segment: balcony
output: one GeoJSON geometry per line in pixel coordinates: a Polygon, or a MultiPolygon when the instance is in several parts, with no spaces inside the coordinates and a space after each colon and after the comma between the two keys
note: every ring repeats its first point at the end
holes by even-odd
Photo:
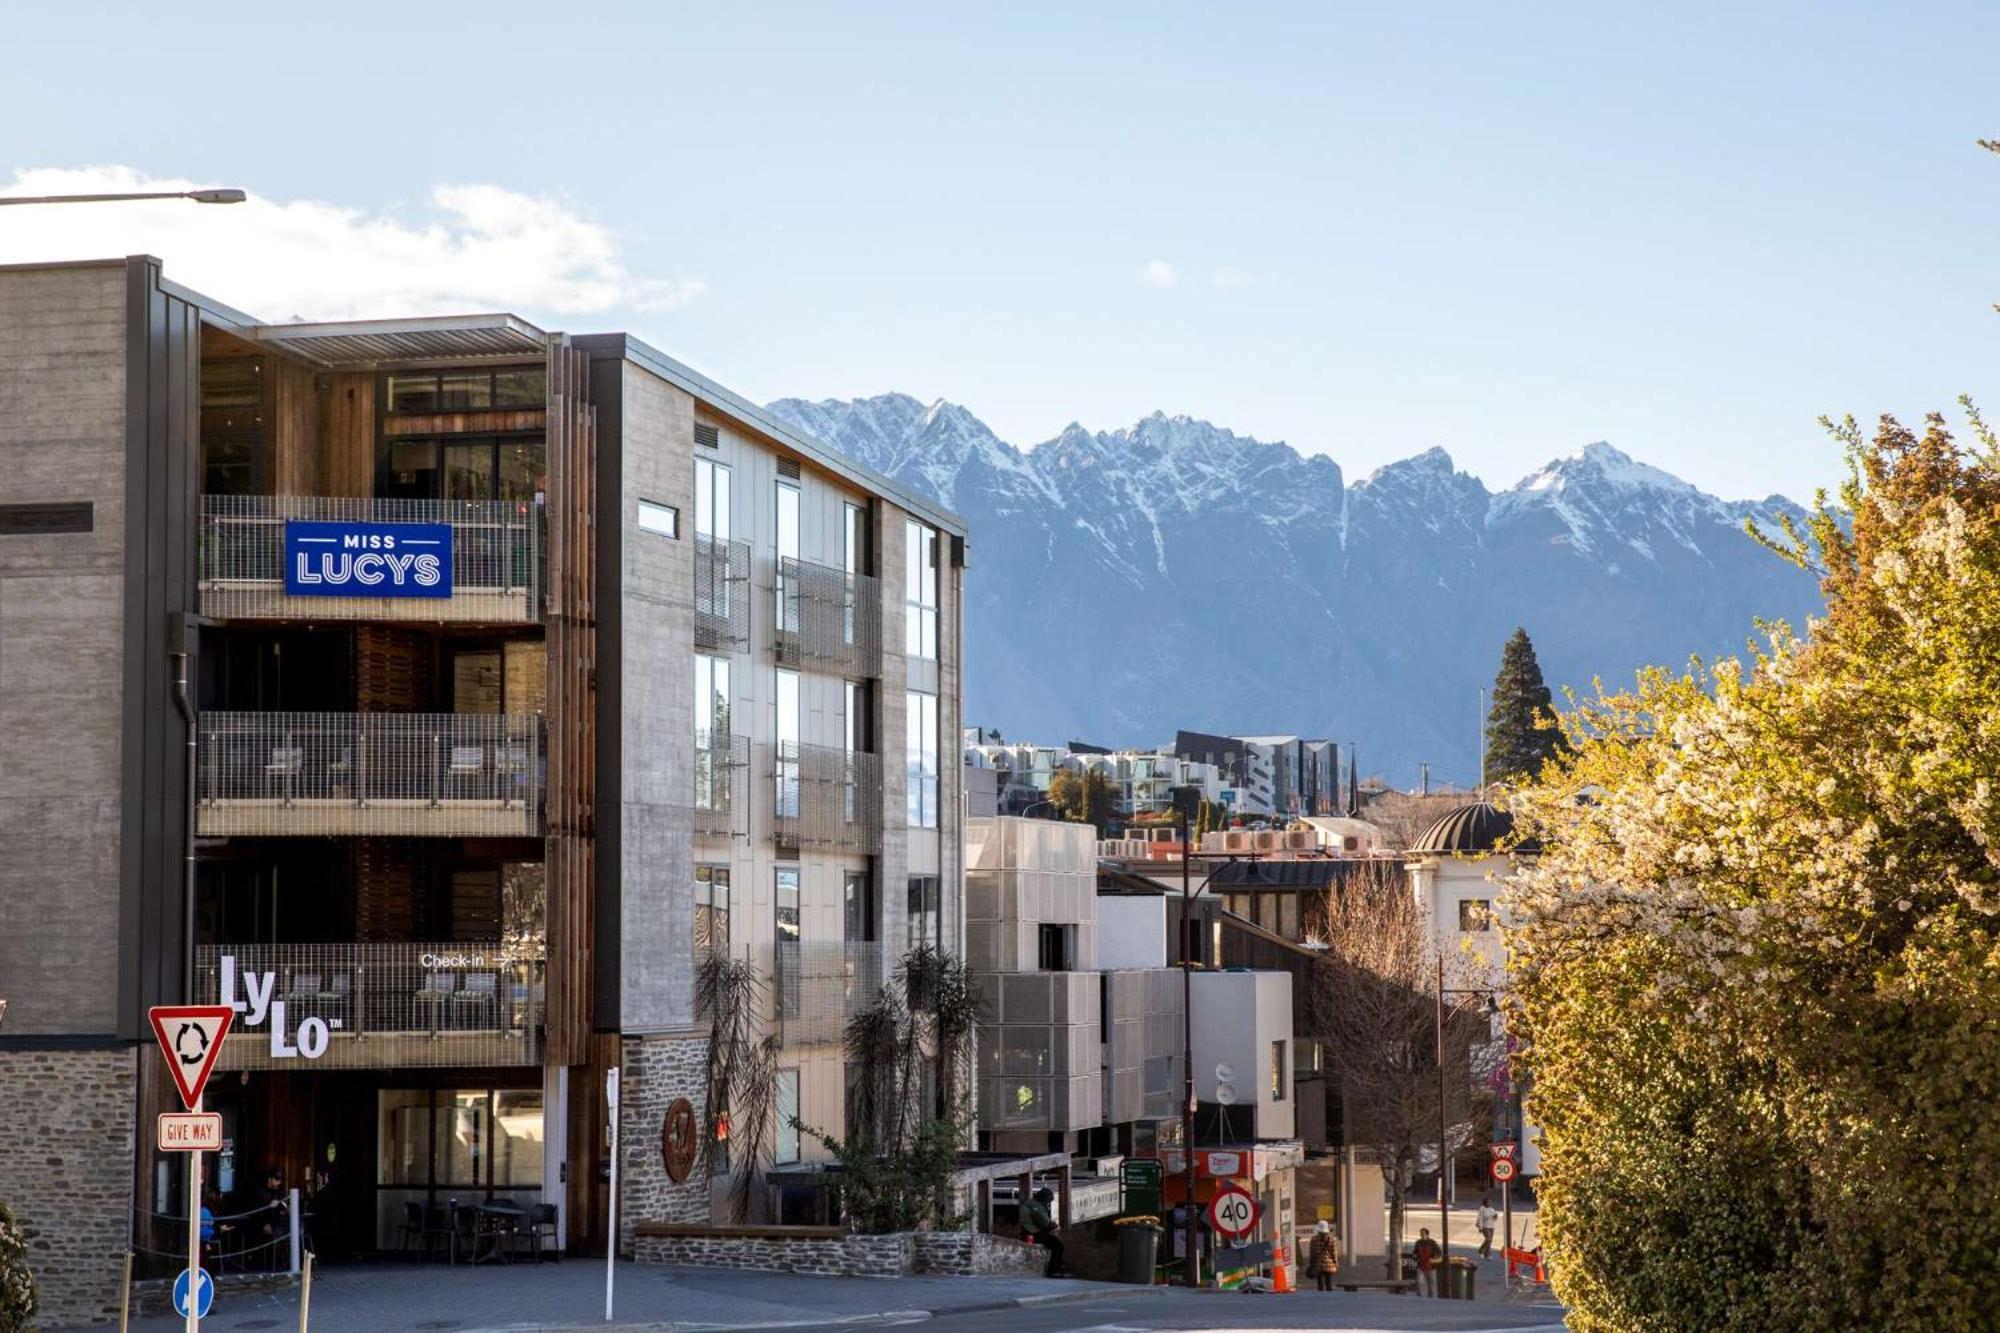
{"type": "Polygon", "coordinates": [[[200,715],[197,746],[197,832],[203,836],[434,836],[541,837],[545,758],[542,717],[536,714],[215,713],[200,715]]]}
{"type": "Polygon", "coordinates": [[[881,604],[880,579],[797,559],[780,559],[775,566],[776,614],[774,629],[774,657],[780,664],[850,676],[879,676],[881,672],[881,604]]]}
{"type": "Polygon", "coordinates": [[[270,981],[269,1000],[285,1004],[281,1027],[274,1007],[255,1028],[244,1027],[249,1014],[241,1010],[219,1058],[219,1068],[304,1071],[351,1068],[524,1066],[541,1062],[546,967],[536,944],[532,953],[496,943],[362,943],[206,945],[197,949],[195,993],[205,1004],[221,1001],[222,959],[233,958],[233,994],[240,1004],[270,981]],[[319,1019],[324,1033],[301,1031],[307,1019],[319,1019]],[[323,1034],[325,1048],[311,1055],[323,1034]]]}
{"type": "Polygon", "coordinates": [[[219,619],[413,621],[503,624],[539,622],[546,551],[543,508],[529,503],[264,496],[203,495],[197,584],[202,614],[219,619]],[[286,593],[286,521],[447,524],[452,530],[452,580],[450,596],[378,597],[298,596],[286,593]]]}
{"type": "Polygon", "coordinates": [[[726,837],[743,831],[748,805],[744,789],[749,760],[749,739],[740,735],[710,735],[697,731],[694,755],[693,831],[701,836],[726,837]]]}
{"type": "Polygon", "coordinates": [[[749,635],[750,557],[748,542],[733,541],[697,534],[695,546],[695,610],[694,643],[697,650],[731,652],[747,647],[749,635]]]}
{"type": "Polygon", "coordinates": [[[781,941],[774,946],[773,974],[778,1036],[783,1047],[841,1043],[847,1022],[875,1001],[885,980],[885,947],[878,942],[781,941]]]}
{"type": "Polygon", "coordinates": [[[796,850],[809,847],[870,854],[880,850],[882,790],[879,756],[825,746],[784,742],[769,747],[773,800],[773,840],[778,847],[796,850]]]}

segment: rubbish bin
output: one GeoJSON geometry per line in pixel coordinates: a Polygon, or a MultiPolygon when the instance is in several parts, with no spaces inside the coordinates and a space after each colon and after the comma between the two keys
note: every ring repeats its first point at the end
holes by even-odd
{"type": "Polygon", "coordinates": [[[1117,1226],[1119,1234],[1117,1266],[1117,1280],[1123,1283],[1151,1285],[1154,1280],[1160,1232],[1158,1227],[1149,1223],[1130,1223],[1117,1226]]]}
{"type": "Polygon", "coordinates": [[[1477,1266],[1470,1260],[1454,1256],[1440,1274],[1442,1281],[1440,1294],[1453,1299],[1473,1300],[1477,1266]]]}

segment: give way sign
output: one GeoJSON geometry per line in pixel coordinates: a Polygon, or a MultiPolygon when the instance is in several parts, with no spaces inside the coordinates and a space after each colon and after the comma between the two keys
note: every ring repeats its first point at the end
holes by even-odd
{"type": "Polygon", "coordinates": [[[154,1006],[149,1011],[151,1024],[183,1104],[191,1110],[197,1106],[206,1083],[216,1064],[234,1011],[227,1005],[154,1006]]]}
{"type": "Polygon", "coordinates": [[[1260,1209],[1256,1198],[1240,1188],[1232,1185],[1219,1189],[1208,1208],[1209,1221],[1216,1231],[1229,1237],[1239,1237],[1250,1233],[1256,1226],[1260,1209]]]}

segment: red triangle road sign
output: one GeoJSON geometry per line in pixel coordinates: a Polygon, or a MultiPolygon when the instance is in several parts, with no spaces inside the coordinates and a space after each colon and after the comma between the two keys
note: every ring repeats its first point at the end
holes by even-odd
{"type": "Polygon", "coordinates": [[[151,1024],[184,1105],[191,1110],[197,1105],[206,1083],[218,1060],[234,1011],[227,1005],[184,1005],[180,1006],[154,1006],[149,1011],[151,1024]]]}

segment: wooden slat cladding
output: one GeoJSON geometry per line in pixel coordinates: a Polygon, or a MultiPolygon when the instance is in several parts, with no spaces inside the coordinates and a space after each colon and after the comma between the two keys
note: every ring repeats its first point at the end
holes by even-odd
{"type": "Polygon", "coordinates": [[[562,338],[551,342],[548,363],[547,452],[548,471],[547,684],[548,770],[546,858],[549,969],[546,1020],[548,1062],[573,1065],[590,1061],[594,1017],[596,693],[595,505],[596,417],[589,399],[589,360],[562,338]]]}
{"type": "Polygon", "coordinates": [[[320,438],[324,449],[326,493],[333,496],[371,496],[375,494],[376,455],[375,438],[375,409],[376,377],[370,372],[341,372],[323,376],[327,388],[320,396],[320,438]]]}
{"type": "Polygon", "coordinates": [[[385,416],[383,430],[385,436],[425,436],[456,433],[486,434],[540,431],[545,428],[547,414],[541,409],[491,410],[421,414],[404,413],[385,416]]]}
{"type": "Polygon", "coordinates": [[[357,711],[364,713],[405,713],[423,711],[432,694],[433,657],[430,643],[420,630],[377,624],[363,624],[356,628],[355,666],[357,711]]]}
{"type": "Polygon", "coordinates": [[[418,938],[430,923],[418,921],[415,909],[418,884],[418,852],[408,839],[367,839],[358,841],[355,856],[356,900],[356,938],[363,941],[391,941],[418,938]]]}

